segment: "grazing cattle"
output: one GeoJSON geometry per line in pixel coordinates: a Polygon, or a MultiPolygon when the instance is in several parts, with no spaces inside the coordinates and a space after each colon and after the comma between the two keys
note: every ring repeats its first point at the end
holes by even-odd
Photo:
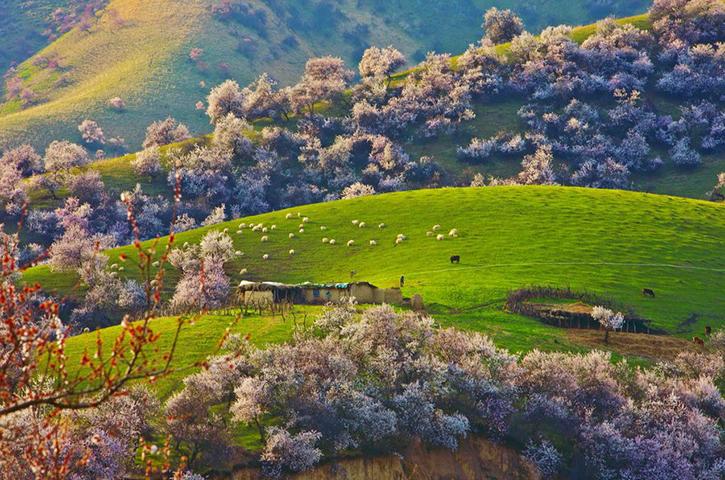
{"type": "Polygon", "coordinates": [[[460,256],[458,255],[454,255],[450,257],[450,262],[453,264],[459,264],[460,262],[460,256]]]}
{"type": "Polygon", "coordinates": [[[696,336],[694,338],[693,336],[693,341],[696,345],[703,346],[704,346],[704,340],[696,336]]]}
{"type": "Polygon", "coordinates": [[[655,294],[653,290],[649,288],[645,288],[643,289],[642,290],[642,295],[647,297],[654,298],[655,298],[655,294]]]}
{"type": "Polygon", "coordinates": [[[402,276],[400,278],[400,288],[403,288],[405,283],[405,278],[406,277],[402,276]]]}

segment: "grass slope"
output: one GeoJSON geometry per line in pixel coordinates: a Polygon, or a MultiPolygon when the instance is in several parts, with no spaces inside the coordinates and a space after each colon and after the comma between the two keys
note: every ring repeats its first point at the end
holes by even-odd
{"type": "MultiPolygon", "coordinates": [[[[258,215],[243,221],[278,225],[267,243],[260,242],[260,235],[247,229],[236,235],[238,220],[177,235],[178,244],[196,242],[211,228],[229,228],[237,249],[245,252],[228,270],[237,283],[240,268],[248,268],[247,279],[295,282],[309,281],[330,282],[347,281],[354,269],[356,280],[366,280],[383,287],[397,286],[401,274],[406,277],[404,295],[421,294],[429,310],[464,328],[467,322],[478,323],[477,329],[507,336],[509,344],[536,342],[516,323],[518,319],[501,311],[507,291],[527,285],[551,285],[595,292],[634,308],[638,314],[653,320],[655,326],[683,335],[702,331],[704,325],[725,326],[725,209],[723,205],[672,197],[631,192],[554,187],[494,187],[411,191],[300,207],[289,211],[311,218],[303,233],[298,233],[299,219],[285,220],[286,211],[258,215]],[[444,233],[454,227],[460,230],[460,238],[437,241],[425,234],[435,224],[441,224],[444,233]],[[657,292],[655,300],[642,297],[640,291],[645,286],[657,292]],[[461,265],[452,265],[447,261],[452,254],[462,255],[461,265]],[[394,239],[401,232],[410,239],[395,247],[394,239]],[[355,219],[367,222],[367,228],[359,229],[350,222],[355,219]],[[336,239],[337,245],[322,244],[323,236],[336,239]],[[355,239],[355,245],[347,248],[346,241],[355,239]],[[376,227],[381,221],[388,225],[383,230],[376,227]],[[270,254],[270,260],[262,260],[262,254],[270,254]],[[379,245],[368,245],[373,238],[379,245]],[[287,254],[293,247],[296,256],[287,254]],[[294,231],[296,239],[287,238],[294,231]]],[[[53,273],[47,265],[26,270],[23,278],[64,294],[73,294],[74,275],[53,273]]],[[[108,251],[114,262],[121,252],[133,255],[129,246],[108,251]]],[[[176,272],[170,272],[170,284],[176,272]]],[[[133,276],[130,265],[126,273],[133,276]]]]}
{"type": "MultiPolygon", "coordinates": [[[[214,0],[191,2],[179,0],[112,0],[89,32],[72,31],[20,65],[20,76],[43,102],[22,111],[17,100],[0,104],[0,147],[27,141],[43,148],[50,139],[78,139],[76,127],[84,118],[96,119],[109,136],[122,136],[133,149],[140,143],[145,125],[166,115],[172,114],[199,132],[208,130],[207,120],[193,107],[196,101],[204,98],[210,86],[228,77],[247,82],[264,69],[286,83],[296,78],[308,56],[324,54],[342,55],[352,66],[366,46],[394,44],[416,61],[428,50],[460,51],[480,36],[481,13],[495,2],[488,0],[456,0],[444,3],[425,0],[376,1],[367,3],[345,0],[332,4],[311,0],[247,1],[267,18],[262,26],[248,20],[221,22],[211,16],[210,7],[214,0]],[[37,56],[57,55],[62,68],[53,72],[32,65],[37,56]],[[120,95],[128,103],[128,110],[120,114],[106,109],[107,99],[120,95]],[[204,67],[199,67],[188,59],[189,50],[202,47],[204,67]]],[[[512,8],[522,14],[529,28],[534,31],[553,23],[584,23],[609,14],[629,14],[646,9],[646,1],[615,2],[602,10],[585,1],[574,6],[562,0],[544,0],[534,5],[520,0],[508,0],[495,5],[512,8]]]]}

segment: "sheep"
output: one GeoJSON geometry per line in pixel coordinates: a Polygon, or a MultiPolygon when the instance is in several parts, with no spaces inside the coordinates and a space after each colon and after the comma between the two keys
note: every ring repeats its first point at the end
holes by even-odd
{"type": "Polygon", "coordinates": [[[289,233],[288,236],[289,239],[293,239],[295,236],[295,234],[293,233],[289,233]]]}
{"type": "Polygon", "coordinates": [[[299,233],[304,233],[305,231],[305,229],[304,228],[300,228],[299,231],[299,233]]]}
{"type": "Polygon", "coordinates": [[[262,229],[262,233],[268,233],[269,229],[267,227],[263,227],[262,229]]]}
{"type": "Polygon", "coordinates": [[[322,239],[322,243],[329,243],[330,239],[329,241],[329,238],[325,237],[323,238],[322,239]]]}
{"type": "Polygon", "coordinates": [[[115,263],[113,264],[112,264],[110,268],[112,269],[116,269],[120,266],[116,263],[115,263]]]}
{"type": "Polygon", "coordinates": [[[118,276],[118,272],[114,271],[109,274],[111,277],[116,278],[118,276]]]}
{"type": "Polygon", "coordinates": [[[309,217],[303,217],[302,220],[303,223],[308,223],[309,221],[309,217]]]}
{"type": "Polygon", "coordinates": [[[157,260],[158,261],[154,261],[152,264],[153,267],[158,267],[160,266],[160,262],[157,260]]]}
{"type": "Polygon", "coordinates": [[[268,260],[270,258],[269,254],[264,254],[262,257],[263,260],[268,260]]]}
{"type": "Polygon", "coordinates": [[[427,231],[426,234],[427,237],[432,237],[434,233],[433,231],[427,231]]]}
{"type": "Polygon", "coordinates": [[[243,233],[243,230],[237,230],[236,233],[237,234],[239,235],[243,233]]]}
{"type": "Polygon", "coordinates": [[[295,255],[295,251],[294,249],[290,249],[289,251],[289,255],[291,256],[295,255]]]}
{"type": "Polygon", "coordinates": [[[369,242],[370,246],[375,246],[377,245],[377,241],[375,240],[370,240],[369,242]]]}
{"type": "Polygon", "coordinates": [[[272,225],[271,225],[270,229],[272,230],[276,230],[277,226],[278,225],[274,224],[272,225]]]}
{"type": "Polygon", "coordinates": [[[292,213],[287,213],[285,217],[287,220],[288,218],[288,220],[293,218],[293,217],[292,213]]]}
{"type": "Polygon", "coordinates": [[[245,253],[239,250],[236,250],[235,253],[236,256],[243,256],[244,254],[245,253]]]}
{"type": "Polygon", "coordinates": [[[257,232],[262,228],[259,225],[255,225],[252,229],[252,231],[257,232]]]}
{"type": "Polygon", "coordinates": [[[229,230],[228,228],[224,228],[223,231],[224,234],[227,234],[229,230]]]}
{"type": "Polygon", "coordinates": [[[366,223],[364,222],[360,222],[358,225],[359,228],[364,228],[366,227],[366,223]]]}
{"type": "Polygon", "coordinates": [[[243,229],[247,227],[247,224],[243,222],[244,223],[240,223],[238,227],[239,229],[243,229]]]}
{"type": "Polygon", "coordinates": [[[118,271],[124,271],[125,269],[125,267],[121,266],[118,268],[118,271]]]}
{"type": "Polygon", "coordinates": [[[330,245],[334,245],[336,244],[336,240],[334,239],[330,239],[329,242],[330,245]]]}
{"type": "Polygon", "coordinates": [[[434,231],[436,231],[440,230],[441,226],[440,224],[437,224],[432,227],[433,232],[434,231]]]}
{"type": "Polygon", "coordinates": [[[351,223],[356,226],[359,224],[359,220],[352,220],[352,222],[351,223]]]}
{"type": "Polygon", "coordinates": [[[401,238],[397,238],[395,241],[396,246],[397,245],[402,244],[403,240],[401,238]]]}
{"type": "Polygon", "coordinates": [[[323,225],[324,226],[320,226],[320,230],[323,231],[327,230],[327,227],[323,225]]]}
{"type": "Polygon", "coordinates": [[[248,269],[246,268],[242,268],[239,272],[240,275],[245,275],[248,271],[248,269]]]}
{"type": "Polygon", "coordinates": [[[396,237],[402,241],[407,240],[407,238],[404,234],[400,233],[396,237]]]}
{"type": "Polygon", "coordinates": [[[384,223],[380,223],[378,226],[379,229],[382,229],[386,227],[386,224],[384,223]]]}
{"type": "Polygon", "coordinates": [[[266,235],[261,237],[261,242],[267,242],[269,240],[268,235],[267,237],[266,235]]]}
{"type": "Polygon", "coordinates": [[[455,228],[451,230],[450,231],[448,235],[451,237],[458,237],[458,230],[455,228]]]}
{"type": "Polygon", "coordinates": [[[302,216],[301,212],[297,212],[297,218],[301,218],[302,216]]]}
{"type": "Polygon", "coordinates": [[[436,236],[436,240],[441,241],[445,239],[445,236],[443,234],[439,234],[436,236]]]}
{"type": "Polygon", "coordinates": [[[350,247],[354,245],[355,243],[355,241],[354,240],[350,240],[347,242],[347,246],[350,247]]]}

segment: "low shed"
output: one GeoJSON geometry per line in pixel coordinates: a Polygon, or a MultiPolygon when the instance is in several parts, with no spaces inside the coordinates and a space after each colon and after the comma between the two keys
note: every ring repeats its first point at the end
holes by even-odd
{"type": "Polygon", "coordinates": [[[385,303],[398,305],[403,303],[403,298],[399,288],[381,289],[368,282],[334,283],[315,283],[307,282],[299,284],[285,284],[274,282],[258,282],[242,281],[239,285],[238,290],[240,300],[245,303],[279,303],[283,302],[301,304],[325,304],[329,302],[335,302],[347,297],[354,297],[359,303],[370,304],[381,304],[385,303]]]}

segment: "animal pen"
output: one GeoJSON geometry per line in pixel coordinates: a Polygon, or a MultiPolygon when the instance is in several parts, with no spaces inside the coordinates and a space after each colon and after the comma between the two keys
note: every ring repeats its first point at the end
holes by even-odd
{"type": "Polygon", "coordinates": [[[344,298],[354,297],[359,303],[370,304],[387,304],[400,305],[404,303],[400,288],[379,288],[368,282],[330,283],[321,284],[307,282],[299,284],[286,284],[275,282],[263,282],[241,281],[237,289],[239,301],[244,305],[257,306],[269,306],[277,304],[302,304],[317,305],[340,301],[344,298]]]}

